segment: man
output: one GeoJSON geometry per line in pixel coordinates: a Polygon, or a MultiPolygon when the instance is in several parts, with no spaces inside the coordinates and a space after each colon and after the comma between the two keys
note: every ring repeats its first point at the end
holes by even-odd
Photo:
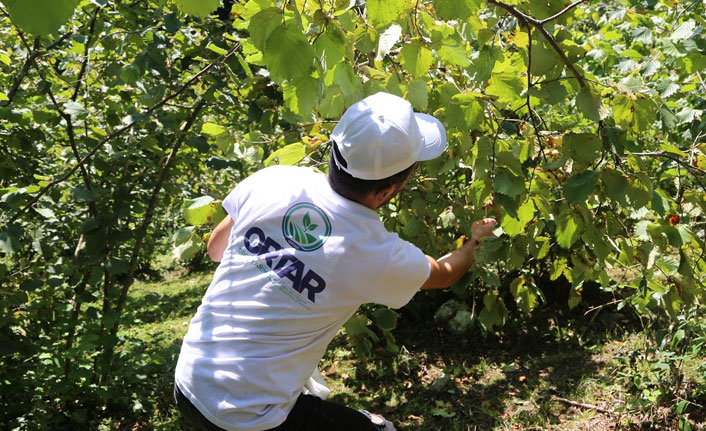
{"type": "Polygon", "coordinates": [[[406,304],[419,289],[448,287],[466,273],[473,260],[473,251],[483,237],[491,235],[496,220],[486,219],[473,225],[471,241],[438,260],[425,255],[417,247],[386,231],[375,210],[398,194],[420,162],[440,156],[446,146],[445,129],[438,120],[428,115],[414,113],[410,104],[397,96],[379,92],[349,107],[333,131],[328,176],[324,176],[304,167],[277,166],[264,169],[243,180],[222,202],[228,215],[215,229],[208,243],[209,256],[220,264],[185,337],[175,373],[175,399],[184,416],[200,429],[252,431],[273,430],[344,430],[357,431],[394,430],[392,424],[382,418],[302,394],[302,390],[338,329],[352,316],[361,304],[372,302],[398,308],[406,304]]]}

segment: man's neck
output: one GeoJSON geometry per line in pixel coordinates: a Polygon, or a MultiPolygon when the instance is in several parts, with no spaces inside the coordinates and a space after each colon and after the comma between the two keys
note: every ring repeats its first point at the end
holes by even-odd
{"type": "Polygon", "coordinates": [[[372,193],[368,195],[363,199],[350,196],[346,195],[339,192],[332,187],[330,179],[327,174],[326,178],[333,191],[344,198],[364,206],[372,210],[377,210],[378,206],[375,197],[372,193]]]}

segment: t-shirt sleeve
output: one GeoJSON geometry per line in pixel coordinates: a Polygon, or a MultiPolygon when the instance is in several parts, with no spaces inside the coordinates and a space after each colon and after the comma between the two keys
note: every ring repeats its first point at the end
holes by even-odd
{"type": "Polygon", "coordinates": [[[394,308],[399,308],[408,303],[429,277],[431,269],[429,262],[423,252],[412,244],[397,237],[390,249],[389,260],[386,268],[381,277],[378,278],[373,294],[372,302],[382,304],[394,308]]]}
{"type": "Polygon", "coordinates": [[[239,202],[239,197],[240,185],[242,182],[237,186],[223,199],[222,203],[222,207],[231,218],[231,219],[236,220],[237,218],[237,209],[240,207],[239,202]]]}

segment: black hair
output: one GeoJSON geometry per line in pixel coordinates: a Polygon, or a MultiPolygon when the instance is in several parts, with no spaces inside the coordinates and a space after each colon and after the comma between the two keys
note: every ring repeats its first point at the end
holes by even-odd
{"type": "Polygon", "coordinates": [[[334,153],[337,160],[345,167],[347,167],[347,163],[338,149],[335,141],[330,141],[331,150],[329,157],[329,168],[327,177],[330,185],[335,192],[351,200],[359,201],[365,198],[368,194],[377,192],[386,187],[403,183],[412,173],[416,165],[416,162],[402,171],[386,178],[375,180],[366,180],[354,177],[340,168],[334,159],[334,153]]]}

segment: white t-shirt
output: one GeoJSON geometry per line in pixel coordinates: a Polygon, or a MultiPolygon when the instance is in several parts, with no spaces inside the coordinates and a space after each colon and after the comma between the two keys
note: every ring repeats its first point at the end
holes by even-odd
{"type": "Polygon", "coordinates": [[[234,222],[222,260],[183,341],[175,375],[178,386],[204,416],[219,427],[229,430],[258,431],[276,427],[283,422],[338,329],[350,318],[361,304],[373,302],[397,308],[407,303],[430,275],[430,265],[421,250],[386,230],[375,211],[340,196],[331,189],[325,177],[307,168],[275,165],[257,172],[240,183],[223,201],[223,206],[234,222]]]}

